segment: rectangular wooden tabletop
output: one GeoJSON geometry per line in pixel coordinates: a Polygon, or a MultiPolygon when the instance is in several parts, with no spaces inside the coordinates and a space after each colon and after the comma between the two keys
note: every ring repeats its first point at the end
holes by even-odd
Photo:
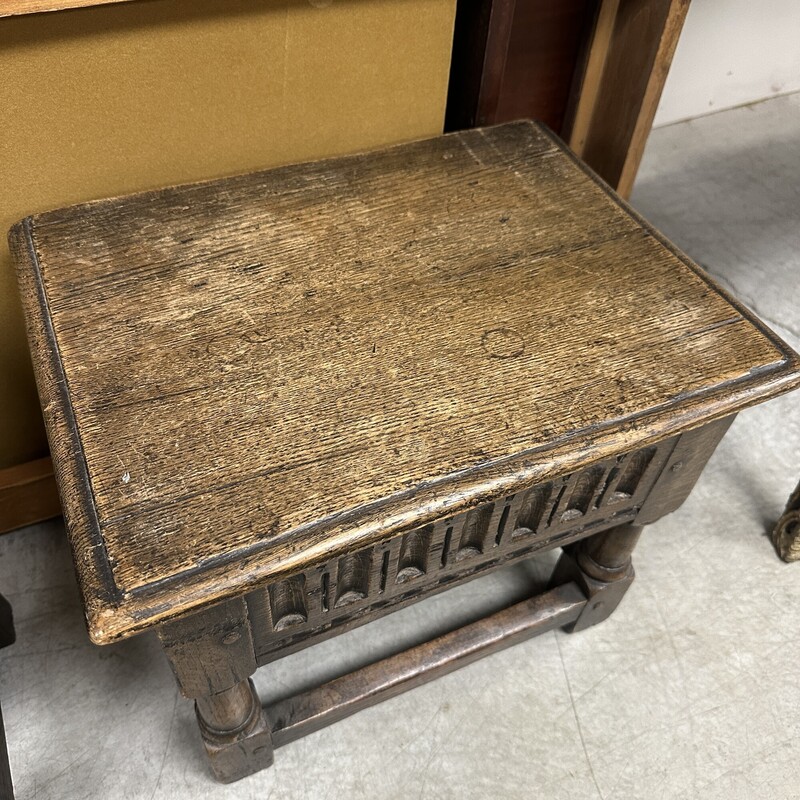
{"type": "Polygon", "coordinates": [[[212,600],[546,477],[710,421],[798,384],[798,361],[791,351],[584,170],[548,133],[531,123],[516,123],[417,142],[379,151],[71,207],[27,219],[12,231],[37,376],[92,636],[98,642],[110,641],[212,600]]]}

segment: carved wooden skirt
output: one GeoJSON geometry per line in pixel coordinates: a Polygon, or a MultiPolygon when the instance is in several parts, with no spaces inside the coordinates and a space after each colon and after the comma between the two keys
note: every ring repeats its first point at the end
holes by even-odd
{"type": "Polygon", "coordinates": [[[531,123],[514,123],[353,156],[79,206],[25,219],[12,232],[35,369],[90,634],[100,644],[156,629],[184,695],[195,700],[201,735],[216,777],[232,781],[272,763],[274,748],[503,647],[558,626],[577,631],[608,617],[633,579],[631,554],[643,526],[680,506],[737,411],[798,385],[798,357],[601,184],[546,131],[531,123]],[[263,709],[250,678],[259,666],[504,565],[552,548],[564,548],[548,590],[484,619],[263,709]]]}

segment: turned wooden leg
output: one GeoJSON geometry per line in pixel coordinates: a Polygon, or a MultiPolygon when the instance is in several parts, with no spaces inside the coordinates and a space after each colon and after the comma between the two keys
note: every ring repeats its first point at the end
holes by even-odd
{"type": "Polygon", "coordinates": [[[273,751],[270,730],[262,710],[261,704],[252,681],[248,679],[220,693],[196,698],[195,709],[206,752],[215,777],[222,782],[231,782],[271,765],[273,761],[273,751]]]}
{"type": "Polygon", "coordinates": [[[588,600],[584,610],[575,622],[564,629],[570,632],[579,631],[605,620],[616,609],[634,578],[631,554],[642,532],[642,526],[623,525],[594,535],[564,549],[551,578],[551,585],[555,587],[574,580],[581,588],[588,600]]]}
{"type": "Polygon", "coordinates": [[[274,760],[271,733],[258,696],[249,677],[257,667],[244,599],[235,599],[206,610],[186,619],[166,624],[159,629],[159,636],[184,696],[194,699],[199,728],[213,774],[221,782],[232,782],[271,765],[274,760]]]}
{"type": "Polygon", "coordinates": [[[772,533],[773,542],[781,558],[788,562],[800,560],[800,483],[791,496],[781,517],[778,521],[772,533]]]}

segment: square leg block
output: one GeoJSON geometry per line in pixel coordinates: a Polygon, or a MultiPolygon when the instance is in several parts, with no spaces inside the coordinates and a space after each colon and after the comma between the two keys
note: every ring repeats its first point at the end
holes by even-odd
{"type": "Polygon", "coordinates": [[[614,612],[636,576],[633,567],[629,564],[621,577],[611,582],[602,581],[589,576],[580,569],[572,551],[565,551],[561,556],[551,577],[551,585],[556,586],[573,581],[578,584],[589,600],[576,621],[564,627],[564,630],[571,633],[580,631],[604,621],[614,612]]]}
{"type": "Polygon", "coordinates": [[[247,680],[219,694],[197,699],[195,708],[199,726],[208,760],[215,778],[224,783],[232,782],[270,766],[273,762],[273,751],[271,731],[252,681],[247,680]]]}

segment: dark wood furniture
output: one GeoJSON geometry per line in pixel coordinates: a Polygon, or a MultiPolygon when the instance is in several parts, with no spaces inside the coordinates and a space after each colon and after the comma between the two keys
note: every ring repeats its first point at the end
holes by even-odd
{"type": "Polygon", "coordinates": [[[563,137],[580,157],[625,198],[629,196],[688,8],[690,0],[458,0],[446,121],[446,131],[527,118],[543,121],[563,137]]]}
{"type": "MultiPolygon", "coordinates": [[[[14,793],[12,777],[9,760],[4,721],[0,709],[0,800],[14,800],[14,793]]],[[[0,649],[12,645],[16,640],[16,635],[13,620],[12,606],[4,596],[0,594],[0,649]]]]}
{"type": "Polygon", "coordinates": [[[785,510],[776,524],[772,533],[773,541],[780,556],[787,562],[800,560],[800,484],[798,484],[788,501],[785,510]]]}
{"type": "Polygon", "coordinates": [[[655,232],[537,124],[518,123],[432,139],[374,152],[83,205],[28,218],[11,231],[37,377],[91,637],[99,645],[156,628],[184,695],[194,699],[203,740],[217,778],[230,781],[271,763],[273,749],[365,707],[498,649],[557,626],[578,631],[609,616],[634,577],[630,556],[642,527],[681,505],[735,412],[800,383],[799,359],[787,346],[655,232]],[[564,548],[549,591],[451,633],[262,710],[249,677],[258,666],[497,567],[555,547],[564,548]]]}

